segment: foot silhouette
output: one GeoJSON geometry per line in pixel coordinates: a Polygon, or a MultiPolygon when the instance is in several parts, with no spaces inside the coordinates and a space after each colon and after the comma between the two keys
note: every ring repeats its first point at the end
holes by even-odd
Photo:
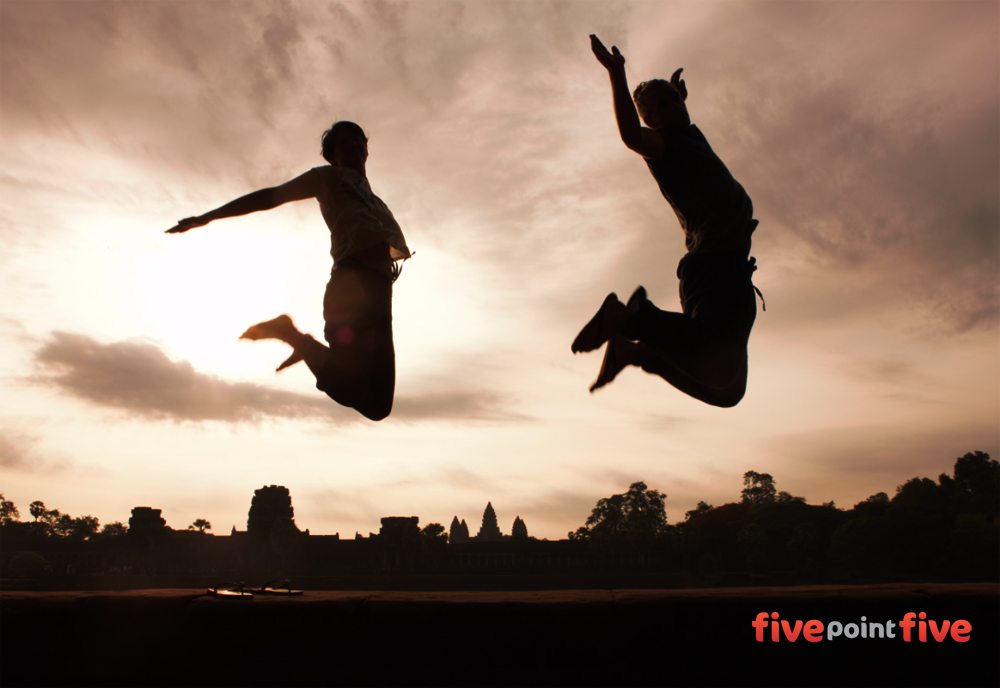
{"type": "Polygon", "coordinates": [[[240,339],[258,340],[267,339],[278,339],[289,343],[298,332],[289,316],[285,315],[281,315],[273,319],[257,324],[247,329],[240,337],[240,339]]]}
{"type": "Polygon", "coordinates": [[[277,373],[305,359],[304,358],[303,355],[296,350],[294,350],[292,354],[283,362],[279,366],[276,370],[277,373]]]}
{"type": "Polygon", "coordinates": [[[612,382],[615,378],[628,364],[626,359],[625,350],[631,343],[618,335],[609,340],[598,376],[590,388],[591,393],[612,382]]]}
{"type": "Polygon", "coordinates": [[[572,344],[571,349],[574,353],[580,353],[593,351],[599,348],[612,337],[617,335],[621,330],[629,314],[625,305],[621,303],[615,293],[610,293],[605,299],[600,308],[590,321],[582,329],[572,344]]]}

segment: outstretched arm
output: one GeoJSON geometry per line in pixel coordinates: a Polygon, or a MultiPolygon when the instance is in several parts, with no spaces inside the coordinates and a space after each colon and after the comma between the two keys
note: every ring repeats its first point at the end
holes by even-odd
{"type": "Polygon", "coordinates": [[[616,46],[609,52],[597,36],[591,33],[590,37],[593,51],[597,59],[608,71],[611,82],[615,114],[621,138],[626,147],[648,159],[657,159],[663,156],[664,145],[661,137],[652,130],[642,126],[639,116],[629,90],[625,69],[625,59],[616,46]]]}
{"type": "Polygon", "coordinates": [[[183,219],[165,233],[182,233],[194,228],[206,225],[212,221],[224,218],[245,215],[250,213],[272,209],[286,203],[316,197],[319,189],[319,178],[315,171],[311,170],[279,186],[262,189],[243,196],[200,216],[183,219]]]}

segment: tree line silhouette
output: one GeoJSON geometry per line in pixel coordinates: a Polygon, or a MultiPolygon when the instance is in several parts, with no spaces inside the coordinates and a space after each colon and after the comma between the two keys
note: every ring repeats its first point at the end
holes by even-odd
{"type": "MultiPolygon", "coordinates": [[[[455,563],[459,551],[465,559],[489,546],[490,556],[479,554],[477,561],[540,562],[560,562],[563,574],[574,567],[604,571],[610,561],[635,571],[670,575],[693,584],[726,584],[735,576],[793,583],[852,582],[887,582],[895,580],[991,581],[1000,579],[1000,463],[979,450],[957,458],[951,475],[943,473],[936,479],[914,478],[897,487],[893,497],[882,491],[844,511],[831,502],[817,505],[778,489],[771,474],[746,471],[740,499],[717,507],[702,501],[677,524],[667,523],[666,495],[637,481],[625,492],[598,500],[586,522],[564,540],[551,542],[530,537],[519,517],[510,536],[500,535],[491,505],[487,505],[482,532],[494,536],[470,538],[464,521],[453,520],[450,534],[437,522],[419,528],[416,517],[383,518],[383,533],[354,538],[370,552],[372,547],[419,552],[417,559],[408,555],[408,571],[440,571],[455,563]],[[522,553],[513,559],[502,559],[505,551],[522,553]]],[[[94,516],[71,517],[36,501],[28,507],[32,521],[21,521],[17,507],[0,494],[0,534],[4,547],[2,575],[20,577],[40,576],[48,564],[39,552],[94,551],[144,552],[147,558],[160,548],[164,557],[179,546],[163,533],[173,533],[174,541],[186,532],[168,529],[158,510],[137,506],[128,527],[118,521],[101,526],[94,516]]],[[[283,550],[303,552],[301,541],[347,551],[337,536],[312,536],[297,529],[287,487],[267,486],[256,491],[244,535],[276,562],[294,560],[283,550]]],[[[214,539],[209,521],[199,518],[187,528],[184,547],[200,552],[214,539]]],[[[389,561],[382,555],[372,555],[366,561],[389,561]]]]}
{"type": "Polygon", "coordinates": [[[673,567],[709,578],[730,570],[766,575],[782,572],[801,582],[897,580],[906,576],[955,581],[1000,580],[1000,464],[984,452],[974,451],[956,459],[952,475],[942,473],[937,480],[916,477],[898,486],[893,497],[882,491],[845,510],[838,509],[832,501],[819,505],[808,504],[805,498],[777,491],[774,478],[768,473],[745,472],[741,500],[716,507],[701,500],[678,525],[668,525],[665,507],[666,496],[638,481],[624,493],[600,500],[583,526],[567,535],[572,540],[583,540],[603,548],[624,547],[659,552],[673,567]]]}

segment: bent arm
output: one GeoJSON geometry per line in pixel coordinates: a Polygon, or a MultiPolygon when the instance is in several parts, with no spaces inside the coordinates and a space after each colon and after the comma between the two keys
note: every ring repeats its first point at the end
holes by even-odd
{"type": "Polygon", "coordinates": [[[664,155],[664,147],[662,138],[652,130],[642,125],[629,89],[625,69],[625,58],[614,45],[610,53],[596,35],[591,35],[592,49],[599,62],[608,70],[611,83],[615,116],[621,138],[626,147],[648,159],[658,159],[664,155]]]}
{"type": "Polygon", "coordinates": [[[319,190],[319,175],[312,169],[305,173],[279,186],[262,189],[243,196],[200,216],[183,219],[174,227],[166,231],[166,233],[183,233],[193,228],[206,225],[214,220],[245,215],[255,212],[269,210],[290,202],[316,197],[319,190]]]}

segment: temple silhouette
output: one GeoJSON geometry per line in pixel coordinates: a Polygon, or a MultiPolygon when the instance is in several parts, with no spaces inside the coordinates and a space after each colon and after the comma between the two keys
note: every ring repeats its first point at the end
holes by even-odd
{"type": "Polygon", "coordinates": [[[528,539],[527,527],[519,516],[515,518],[510,535],[505,535],[501,532],[496,515],[491,503],[489,501],[484,510],[481,527],[475,536],[470,537],[469,529],[464,519],[459,521],[457,515],[453,518],[449,531],[449,543],[456,544],[471,542],[498,542],[515,538],[528,539]]]}

